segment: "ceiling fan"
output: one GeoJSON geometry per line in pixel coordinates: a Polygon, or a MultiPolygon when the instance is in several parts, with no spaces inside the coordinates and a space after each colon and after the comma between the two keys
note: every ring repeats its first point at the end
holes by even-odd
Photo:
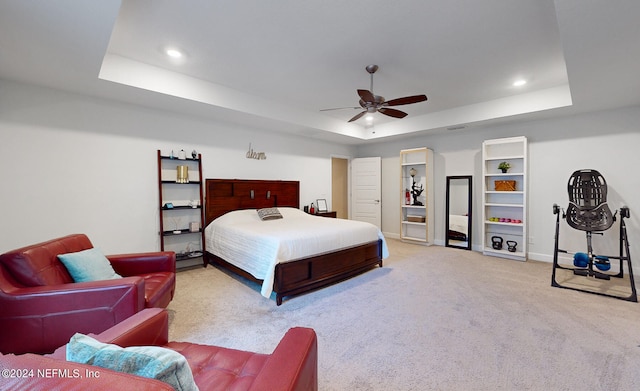
{"type": "Polygon", "coordinates": [[[384,97],[373,94],[373,76],[379,67],[373,64],[367,66],[365,68],[370,75],[371,81],[371,86],[370,90],[357,89],[357,92],[361,99],[359,101],[360,107],[348,107],[328,109],[324,109],[319,111],[327,111],[351,108],[356,109],[365,109],[347,122],[352,122],[357,120],[366,114],[378,112],[385,115],[396,118],[403,118],[407,116],[407,113],[393,108],[388,108],[391,106],[397,106],[421,102],[427,100],[427,95],[416,95],[399,98],[386,101],[384,97]]]}

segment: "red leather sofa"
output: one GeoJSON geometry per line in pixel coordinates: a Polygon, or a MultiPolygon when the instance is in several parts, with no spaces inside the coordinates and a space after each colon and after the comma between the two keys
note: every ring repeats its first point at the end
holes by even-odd
{"type": "MultiPolygon", "coordinates": [[[[152,345],[170,348],[185,356],[192,371],[195,383],[201,391],[214,390],[255,391],[318,391],[317,365],[317,338],[313,328],[291,328],[284,336],[271,354],[261,354],[218,347],[184,342],[168,342],[168,311],[161,309],[146,309],[117,325],[93,337],[101,342],[116,344],[123,347],[152,345]]],[[[32,354],[16,355],[0,355],[0,371],[13,376],[5,376],[3,385],[12,390],[149,390],[173,390],[170,386],[157,380],[149,379],[88,365],[66,362],[64,345],[49,356],[41,356],[32,354]],[[46,376],[45,370],[53,371],[54,375],[46,376]],[[34,376],[29,376],[29,370],[33,370],[34,376]],[[92,377],[85,374],[99,374],[92,377]],[[83,377],[72,378],[77,374],[83,377]]]]}
{"type": "Polygon", "coordinates": [[[58,259],[56,255],[83,251],[94,247],[85,234],[75,234],[14,250],[0,255],[0,353],[49,353],[67,342],[74,333],[96,333],[101,332],[148,307],[166,307],[173,298],[175,290],[175,252],[156,252],[114,255],[107,256],[114,270],[125,278],[110,280],[75,283],[65,267],[58,259]]]}

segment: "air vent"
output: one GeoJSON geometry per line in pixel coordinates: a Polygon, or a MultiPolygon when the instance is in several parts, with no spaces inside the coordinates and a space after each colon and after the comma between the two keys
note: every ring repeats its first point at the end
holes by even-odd
{"type": "Polygon", "coordinates": [[[459,125],[455,126],[447,127],[446,129],[451,131],[456,130],[464,129],[467,127],[463,125],[459,125]]]}

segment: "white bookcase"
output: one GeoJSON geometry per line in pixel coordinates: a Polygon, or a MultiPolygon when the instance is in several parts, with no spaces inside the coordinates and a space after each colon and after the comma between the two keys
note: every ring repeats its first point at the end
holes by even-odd
{"type": "Polygon", "coordinates": [[[400,232],[401,240],[431,245],[434,239],[434,200],[433,177],[433,152],[426,148],[400,150],[400,171],[401,211],[400,232]],[[406,191],[409,191],[409,199],[406,198],[406,191]]]}
{"type": "Polygon", "coordinates": [[[522,261],[527,261],[527,221],[528,149],[526,137],[512,137],[484,141],[482,149],[483,163],[483,171],[482,210],[483,216],[482,233],[484,254],[522,261]],[[504,174],[498,166],[503,162],[509,163],[510,167],[504,174]]]}

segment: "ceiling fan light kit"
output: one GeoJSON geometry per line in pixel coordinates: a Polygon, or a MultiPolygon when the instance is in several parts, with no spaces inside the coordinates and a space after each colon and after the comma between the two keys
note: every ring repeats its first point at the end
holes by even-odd
{"type": "MultiPolygon", "coordinates": [[[[366,114],[378,112],[385,115],[395,118],[403,118],[407,116],[407,113],[393,108],[389,108],[389,106],[397,106],[422,102],[427,100],[427,96],[423,94],[404,97],[386,101],[384,97],[373,94],[373,75],[380,68],[376,65],[372,64],[365,67],[366,71],[370,74],[371,84],[370,90],[358,89],[357,93],[360,98],[359,102],[360,108],[354,106],[354,109],[363,109],[365,110],[351,118],[348,122],[353,122],[359,119],[366,114]]],[[[336,110],[338,109],[325,109],[320,111],[336,110]]],[[[337,108],[341,109],[345,108],[337,108]]]]}

